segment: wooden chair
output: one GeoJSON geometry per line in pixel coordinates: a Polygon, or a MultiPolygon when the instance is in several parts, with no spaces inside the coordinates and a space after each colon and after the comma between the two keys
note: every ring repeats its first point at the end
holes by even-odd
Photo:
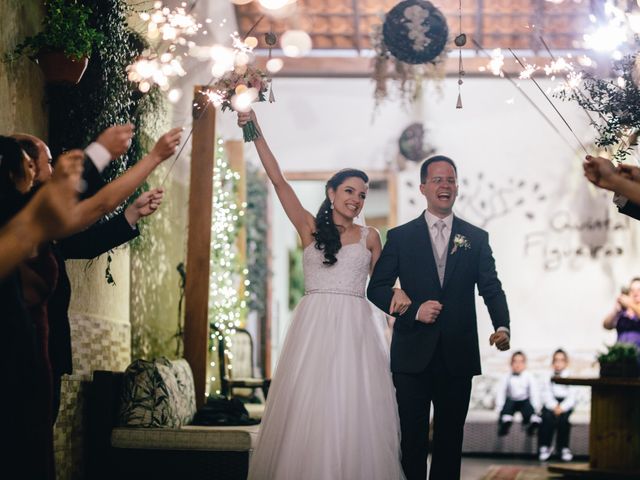
{"type": "Polygon", "coordinates": [[[225,352],[226,347],[224,338],[220,340],[218,349],[220,370],[221,386],[221,393],[229,398],[236,397],[243,399],[248,399],[255,396],[255,392],[258,388],[262,391],[266,401],[271,379],[265,379],[254,375],[253,364],[253,341],[250,333],[245,329],[237,328],[236,333],[232,335],[228,349],[231,356],[231,363],[225,352]]]}

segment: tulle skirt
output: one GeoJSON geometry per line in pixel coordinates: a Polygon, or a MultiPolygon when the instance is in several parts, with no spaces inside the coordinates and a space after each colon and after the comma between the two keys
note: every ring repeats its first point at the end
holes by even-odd
{"type": "Polygon", "coordinates": [[[396,480],[404,478],[400,462],[400,433],[395,392],[389,367],[389,349],[384,335],[385,317],[364,298],[348,295],[316,293],[304,297],[296,309],[273,377],[256,447],[250,461],[249,480],[396,480]]]}

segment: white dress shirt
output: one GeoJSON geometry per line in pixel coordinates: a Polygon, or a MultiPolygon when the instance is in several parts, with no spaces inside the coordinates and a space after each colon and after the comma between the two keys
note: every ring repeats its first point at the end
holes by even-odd
{"type": "Polygon", "coordinates": [[[111,155],[107,149],[101,144],[97,142],[94,142],[87,146],[84,152],[89,157],[96,168],[100,173],[104,170],[111,160],[111,155]]]}
{"type": "MultiPolygon", "coordinates": [[[[572,386],[556,383],[551,380],[555,374],[552,374],[543,386],[542,397],[544,405],[547,409],[552,410],[559,405],[564,412],[574,408],[576,404],[576,389],[572,386]],[[562,399],[560,402],[556,399],[562,399]]],[[[558,374],[559,377],[564,378],[569,377],[570,373],[568,369],[565,369],[558,374]]]]}
{"type": "Polygon", "coordinates": [[[539,412],[541,405],[539,388],[531,374],[526,370],[517,375],[510,373],[504,377],[497,391],[496,406],[496,411],[501,411],[507,398],[517,401],[529,400],[535,412],[539,412]]]}

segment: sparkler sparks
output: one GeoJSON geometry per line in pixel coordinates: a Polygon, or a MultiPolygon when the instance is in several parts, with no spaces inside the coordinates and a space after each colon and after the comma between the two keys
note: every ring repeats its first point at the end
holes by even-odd
{"type": "MultiPolygon", "coordinates": [[[[588,156],[588,152],[582,143],[564,117],[558,110],[538,83],[532,76],[531,79],[536,86],[558,115],[570,131],[578,143],[582,148],[588,156]]],[[[510,52],[515,59],[521,66],[523,69],[527,69],[525,65],[513,51],[512,49],[509,49],[510,52]]]]}
{"type": "Polygon", "coordinates": [[[153,45],[142,53],[139,59],[127,68],[129,80],[138,84],[139,91],[146,92],[155,84],[163,91],[168,91],[170,87],[170,78],[187,75],[182,65],[182,49],[193,44],[185,38],[196,35],[200,30],[202,26],[188,11],[184,2],[180,6],[172,9],[163,6],[162,2],[158,1],[154,3],[152,12],[143,12],[139,14],[140,19],[146,24],[147,37],[153,45]]]}

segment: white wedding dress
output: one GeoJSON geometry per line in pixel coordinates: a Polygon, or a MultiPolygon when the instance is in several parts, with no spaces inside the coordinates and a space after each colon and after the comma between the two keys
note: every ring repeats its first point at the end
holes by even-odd
{"type": "Polygon", "coordinates": [[[400,462],[400,434],[395,392],[389,367],[389,350],[384,335],[385,317],[364,297],[371,255],[366,246],[367,227],[364,227],[359,242],[343,246],[337,254],[337,263],[330,267],[323,265],[324,253],[311,244],[304,250],[303,259],[306,293],[294,313],[271,385],[256,448],[250,461],[249,480],[398,480],[404,478],[400,462]]]}

